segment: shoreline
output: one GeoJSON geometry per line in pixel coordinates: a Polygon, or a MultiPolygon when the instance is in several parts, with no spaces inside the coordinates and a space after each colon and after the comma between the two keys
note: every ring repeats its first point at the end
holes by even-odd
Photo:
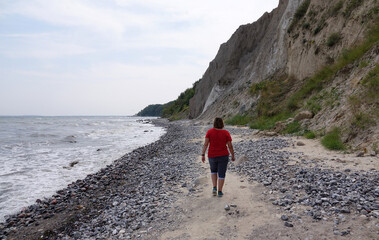
{"type": "Polygon", "coordinates": [[[366,171],[333,169],[324,164],[327,159],[320,163],[313,155],[305,157],[300,147],[290,151],[295,145],[297,140],[278,137],[257,137],[251,129],[226,126],[233,138],[237,157],[246,156],[245,162],[230,163],[228,171],[232,180],[226,180],[225,195],[222,199],[209,198],[208,164],[202,164],[199,158],[205,132],[210,125],[198,125],[191,121],[182,121],[170,123],[163,119],[153,123],[166,125],[166,133],[158,141],[129,153],[97,173],[88,175],[84,180],[79,180],[58,192],[50,199],[33,205],[8,221],[6,226],[0,225],[0,238],[13,239],[50,239],[178,239],[209,238],[207,231],[196,231],[200,222],[213,228],[218,239],[276,239],[281,236],[285,239],[291,239],[299,236],[310,239],[358,239],[374,239],[378,236],[379,178],[378,168],[366,171]],[[231,212],[225,211],[222,206],[226,201],[238,202],[238,207],[231,212]],[[225,232],[225,224],[233,233],[225,232]],[[255,212],[254,206],[259,206],[260,210],[255,212]],[[188,225],[194,226],[188,232],[188,225]]]}
{"type": "MultiPolygon", "coordinates": [[[[186,175],[184,167],[188,167],[189,162],[180,166],[172,160],[175,154],[183,153],[187,146],[180,146],[180,152],[165,154],[164,150],[179,149],[176,138],[182,138],[185,144],[181,127],[169,123],[164,119],[153,120],[154,125],[166,128],[166,133],[157,141],[146,146],[134,150],[94,174],[90,174],[85,178],[74,182],[65,188],[58,191],[51,198],[38,201],[33,205],[26,207],[20,212],[9,217],[4,223],[0,223],[0,239],[23,239],[26,235],[30,239],[63,239],[67,237],[82,238],[102,237],[106,238],[115,235],[114,230],[100,225],[106,225],[99,223],[92,235],[81,236],[81,231],[78,224],[90,222],[97,218],[104,218],[103,214],[113,215],[113,213],[106,213],[106,211],[123,207],[120,211],[124,214],[117,220],[128,218],[130,221],[124,223],[120,229],[125,238],[132,237],[140,229],[144,229],[147,224],[153,225],[163,219],[160,213],[166,211],[166,205],[173,201],[166,193],[174,190],[176,178],[171,169],[166,167],[172,165],[186,175]],[[134,206],[150,209],[148,214],[139,220],[139,211],[135,210],[134,206]]],[[[196,150],[191,149],[188,154],[197,154],[196,150]]],[[[183,178],[179,182],[183,182],[188,178],[183,178]]]]}

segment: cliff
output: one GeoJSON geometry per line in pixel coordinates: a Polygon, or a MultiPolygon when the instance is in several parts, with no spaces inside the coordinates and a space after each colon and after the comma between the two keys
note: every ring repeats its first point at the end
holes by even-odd
{"type": "Polygon", "coordinates": [[[312,118],[299,122],[303,130],[314,131],[322,135],[336,127],[341,130],[342,140],[357,147],[367,147],[379,139],[378,116],[378,99],[374,96],[369,99],[361,97],[368,95],[367,78],[375,73],[375,68],[378,64],[378,39],[371,39],[376,37],[375,27],[378,21],[378,4],[376,0],[321,0],[317,1],[303,0],[281,0],[277,8],[270,13],[266,13],[254,23],[240,26],[227,42],[221,45],[217,55],[195,87],[195,95],[190,101],[190,117],[208,121],[217,116],[229,119],[237,115],[249,116],[252,121],[265,120],[275,117],[273,129],[281,121],[291,120],[301,111],[307,110],[312,113],[312,118]],[[356,47],[360,49],[358,55],[354,53],[356,47]],[[264,86],[264,92],[258,87],[264,86]]]}

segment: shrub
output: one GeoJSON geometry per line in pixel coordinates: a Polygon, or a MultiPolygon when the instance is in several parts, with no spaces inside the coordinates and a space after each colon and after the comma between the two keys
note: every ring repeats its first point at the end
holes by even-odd
{"type": "Polygon", "coordinates": [[[378,91],[379,93],[379,64],[377,64],[374,69],[370,71],[364,79],[362,83],[366,86],[369,92],[369,96],[374,99],[377,99],[379,96],[378,91]]]}
{"type": "Polygon", "coordinates": [[[378,145],[375,141],[372,146],[372,150],[377,154],[379,153],[379,150],[378,145]]]}
{"type": "Polygon", "coordinates": [[[241,125],[246,125],[251,121],[251,117],[247,115],[242,115],[238,114],[236,115],[230,119],[226,120],[225,123],[231,125],[238,125],[243,126],[241,125]]]}
{"type": "Polygon", "coordinates": [[[316,134],[312,131],[307,131],[304,133],[304,137],[308,139],[312,139],[316,138],[316,134]]]}
{"type": "Polygon", "coordinates": [[[355,113],[352,123],[352,125],[359,128],[363,130],[371,126],[377,125],[376,124],[376,123],[374,119],[373,119],[367,114],[361,112],[356,114],[355,113]]]}
{"type": "Polygon", "coordinates": [[[338,14],[339,12],[343,6],[344,2],[341,0],[330,10],[330,15],[333,16],[339,15],[338,14]]]}
{"type": "Polygon", "coordinates": [[[257,94],[261,91],[265,89],[266,89],[266,88],[268,81],[266,80],[264,81],[263,81],[256,83],[252,84],[250,88],[250,93],[253,95],[257,94]]]}
{"type": "Polygon", "coordinates": [[[369,62],[364,60],[362,60],[359,65],[360,68],[364,68],[368,66],[369,64],[369,62]]]}
{"type": "Polygon", "coordinates": [[[301,18],[303,18],[307,11],[311,1],[309,0],[305,0],[298,8],[296,11],[294,15],[294,17],[288,29],[288,33],[290,33],[301,18]]]}
{"type": "Polygon", "coordinates": [[[302,28],[305,29],[309,29],[310,28],[310,24],[308,23],[304,23],[303,25],[302,23],[302,28]]]}
{"type": "Polygon", "coordinates": [[[327,42],[327,46],[331,47],[338,43],[341,39],[341,34],[339,33],[333,33],[328,37],[327,42]]]}
{"type": "MultiPolygon", "coordinates": [[[[302,106],[303,102],[302,101],[313,93],[318,92],[323,89],[324,85],[329,82],[338,71],[347,65],[355,61],[360,58],[370,49],[379,42],[379,22],[376,22],[370,29],[367,34],[364,42],[354,47],[349,50],[345,50],[342,55],[337,62],[331,65],[325,66],[312,77],[306,80],[299,90],[294,93],[288,100],[286,103],[287,109],[292,112],[302,106]]],[[[367,78],[364,82],[372,82],[370,86],[375,86],[379,85],[375,79],[374,75],[375,76],[379,75],[379,67],[376,71],[378,72],[373,71],[367,78]],[[372,80],[368,80],[372,78],[372,80]]],[[[375,95],[373,90],[372,95],[377,96],[378,94],[375,95]]]]}
{"type": "Polygon", "coordinates": [[[334,128],[333,130],[328,133],[323,137],[321,141],[322,145],[328,149],[333,150],[342,150],[346,149],[346,147],[342,142],[340,138],[340,132],[339,128],[334,128]]]}
{"type": "Polygon", "coordinates": [[[327,25],[325,17],[324,16],[322,17],[321,18],[318,24],[313,33],[315,35],[316,35],[327,25]]]}
{"type": "Polygon", "coordinates": [[[166,118],[168,118],[172,117],[176,119],[179,114],[185,111],[188,111],[189,102],[192,97],[194,96],[195,92],[194,86],[193,88],[189,88],[182,92],[176,100],[169,103],[165,105],[162,111],[162,116],[166,118]]]}
{"type": "Polygon", "coordinates": [[[297,121],[295,121],[287,125],[285,129],[282,132],[282,133],[291,134],[299,132],[301,129],[301,124],[297,121]]]}
{"type": "Polygon", "coordinates": [[[305,0],[299,7],[296,11],[294,17],[295,19],[299,20],[305,15],[307,11],[311,1],[309,0],[305,0]]]}
{"type": "Polygon", "coordinates": [[[307,99],[306,105],[306,109],[307,109],[313,113],[314,115],[318,113],[322,108],[320,102],[320,98],[316,96],[311,97],[308,101],[307,99]]]}
{"type": "Polygon", "coordinates": [[[348,1],[347,5],[343,14],[345,17],[349,17],[354,10],[360,6],[363,2],[363,0],[352,0],[348,1]]]}
{"type": "Polygon", "coordinates": [[[285,111],[283,112],[282,112],[272,116],[261,116],[257,118],[253,119],[250,125],[250,128],[262,130],[266,130],[271,129],[275,126],[276,122],[285,120],[292,116],[289,112],[285,111]]]}

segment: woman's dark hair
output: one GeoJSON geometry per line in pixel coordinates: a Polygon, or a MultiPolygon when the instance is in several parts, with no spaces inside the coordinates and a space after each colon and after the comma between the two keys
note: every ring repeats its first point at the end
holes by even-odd
{"type": "Polygon", "coordinates": [[[222,119],[223,118],[215,118],[214,120],[213,127],[217,129],[223,129],[224,127],[224,123],[222,119]]]}

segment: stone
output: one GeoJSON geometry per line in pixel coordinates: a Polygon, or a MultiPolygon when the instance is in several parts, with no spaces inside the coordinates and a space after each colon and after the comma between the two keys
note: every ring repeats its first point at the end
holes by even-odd
{"type": "Polygon", "coordinates": [[[290,223],[286,221],[284,224],[284,226],[289,227],[293,227],[293,224],[290,223]]]}
{"type": "Polygon", "coordinates": [[[373,217],[378,218],[379,218],[379,210],[375,210],[370,213],[373,217]]]}
{"type": "Polygon", "coordinates": [[[74,161],[69,164],[70,166],[71,167],[72,167],[79,163],[79,161],[74,161]]]}
{"type": "Polygon", "coordinates": [[[289,221],[287,220],[289,219],[287,215],[282,215],[281,218],[281,220],[285,221],[289,221]]]}
{"type": "Polygon", "coordinates": [[[271,137],[276,136],[278,136],[278,133],[274,132],[264,132],[264,135],[267,136],[271,137]]]}
{"type": "Polygon", "coordinates": [[[303,141],[298,141],[297,144],[297,146],[305,146],[305,143],[301,142],[303,141]]]}
{"type": "Polygon", "coordinates": [[[356,157],[363,157],[365,152],[363,151],[357,151],[355,154],[356,157]]]}
{"type": "Polygon", "coordinates": [[[309,111],[303,111],[299,113],[295,116],[294,120],[296,121],[300,121],[305,119],[309,119],[313,118],[313,113],[309,111]]]}
{"type": "Polygon", "coordinates": [[[224,207],[225,210],[228,211],[230,210],[230,207],[227,203],[224,207]]]}

